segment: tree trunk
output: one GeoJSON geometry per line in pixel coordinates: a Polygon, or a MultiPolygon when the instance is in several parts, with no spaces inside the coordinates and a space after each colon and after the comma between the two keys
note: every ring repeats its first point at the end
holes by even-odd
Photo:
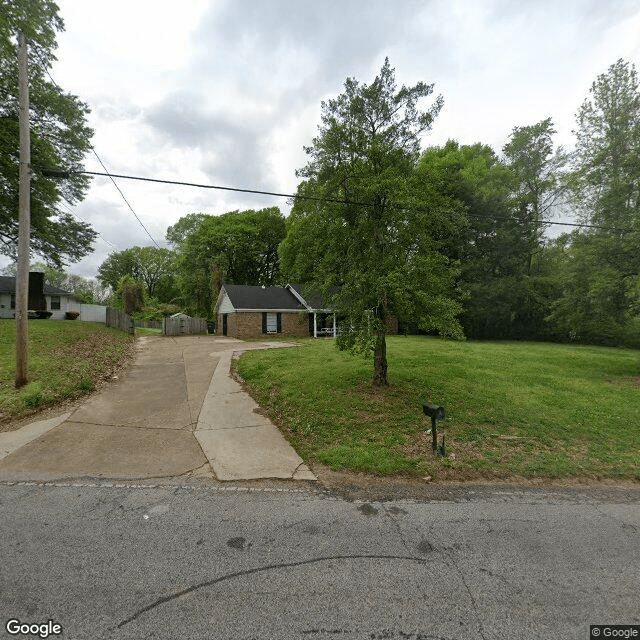
{"type": "Polygon", "coordinates": [[[387,375],[386,337],[384,333],[378,333],[376,337],[376,343],[374,353],[374,370],[373,385],[376,387],[385,387],[389,386],[387,375]]]}

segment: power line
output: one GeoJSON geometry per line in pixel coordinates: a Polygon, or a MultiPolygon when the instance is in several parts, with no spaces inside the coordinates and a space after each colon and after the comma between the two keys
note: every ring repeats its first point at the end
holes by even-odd
{"type": "MultiPolygon", "coordinates": [[[[90,224],[75,213],[73,211],[63,200],[60,204],[61,204],[64,209],[71,215],[80,221],[86,224],[90,224]]],[[[117,249],[116,245],[115,245],[102,236],[102,233],[96,232],[97,235],[101,240],[115,249],[117,249]]]]}
{"type": "MultiPolygon", "coordinates": [[[[90,143],[88,144],[99,163],[105,171],[105,175],[109,177],[125,203],[140,225],[158,249],[160,247],[154,238],[150,233],[135,211],[114,179],[112,175],[108,170],[96,151],[94,146],[90,143]]],[[[44,62],[37,49],[32,49],[40,61],[45,72],[55,87],[63,94],[63,90],[53,78],[48,68],[48,65],[44,62]]],[[[89,173],[87,172],[75,172],[78,173],[89,173]]]]}
{"type": "MultiPolygon", "coordinates": [[[[132,180],[191,187],[247,193],[308,200],[322,202],[326,202],[371,207],[370,203],[312,196],[308,196],[241,188],[179,181],[135,176],[118,174],[111,174],[113,177],[132,180]]],[[[59,177],[66,177],[71,174],[78,173],[99,176],[103,176],[108,175],[104,173],[80,170],[82,171],[59,171],[59,177]]],[[[47,171],[52,175],[56,174],[56,170],[47,171]]]]}
{"type": "MultiPolygon", "coordinates": [[[[180,181],[118,174],[106,174],[98,172],[82,171],[44,170],[49,175],[64,178],[76,173],[98,176],[103,176],[147,182],[199,188],[239,192],[290,198],[296,200],[304,200],[370,207],[370,203],[355,201],[309,196],[240,188],[180,181]]],[[[565,226],[611,231],[623,233],[632,233],[632,229],[619,228],[583,223],[558,222],[550,220],[542,219],[537,222],[543,224],[565,226]]],[[[467,213],[470,217],[486,218],[494,220],[509,221],[519,223],[517,219],[506,216],[467,213]]],[[[393,206],[402,207],[400,203],[389,203],[393,206]]]]}

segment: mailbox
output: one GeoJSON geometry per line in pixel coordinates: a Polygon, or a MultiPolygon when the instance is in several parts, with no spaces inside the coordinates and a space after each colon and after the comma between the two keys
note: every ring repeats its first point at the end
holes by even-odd
{"type": "MultiPolygon", "coordinates": [[[[438,452],[437,435],[437,420],[445,420],[445,409],[441,406],[428,403],[423,403],[423,411],[425,415],[431,418],[432,426],[432,448],[434,452],[438,452]]],[[[446,455],[444,447],[444,440],[443,438],[442,455],[446,455]]]]}
{"type": "Polygon", "coordinates": [[[445,411],[442,406],[425,403],[423,406],[423,411],[425,415],[436,421],[445,419],[445,411]]]}

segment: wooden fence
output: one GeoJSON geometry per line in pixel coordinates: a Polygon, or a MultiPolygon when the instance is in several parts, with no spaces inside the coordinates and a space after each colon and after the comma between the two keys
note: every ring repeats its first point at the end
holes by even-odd
{"type": "Polygon", "coordinates": [[[135,320],[134,323],[136,327],[147,328],[162,329],[162,321],[155,320],[149,321],[141,321],[135,320]]]}
{"type": "Polygon", "coordinates": [[[162,324],[163,334],[170,336],[201,334],[207,334],[207,323],[206,319],[194,318],[187,316],[181,316],[174,318],[164,318],[162,324]]]}
{"type": "Polygon", "coordinates": [[[106,312],[106,325],[110,327],[115,327],[123,331],[133,334],[135,332],[133,319],[127,314],[120,310],[107,307],[106,312]]]}

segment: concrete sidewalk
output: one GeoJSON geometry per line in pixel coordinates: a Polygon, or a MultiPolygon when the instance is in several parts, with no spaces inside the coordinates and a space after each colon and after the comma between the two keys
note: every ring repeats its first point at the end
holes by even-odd
{"type": "Polygon", "coordinates": [[[139,339],[140,350],[132,368],[119,380],[72,412],[47,421],[39,421],[15,431],[0,434],[0,480],[45,480],[76,478],[147,479],[182,476],[234,480],[273,478],[316,480],[270,420],[252,411],[258,406],[228,374],[233,352],[255,349],[291,346],[284,343],[246,343],[238,340],[208,336],[188,336],[179,338],[145,337],[139,339]]]}

